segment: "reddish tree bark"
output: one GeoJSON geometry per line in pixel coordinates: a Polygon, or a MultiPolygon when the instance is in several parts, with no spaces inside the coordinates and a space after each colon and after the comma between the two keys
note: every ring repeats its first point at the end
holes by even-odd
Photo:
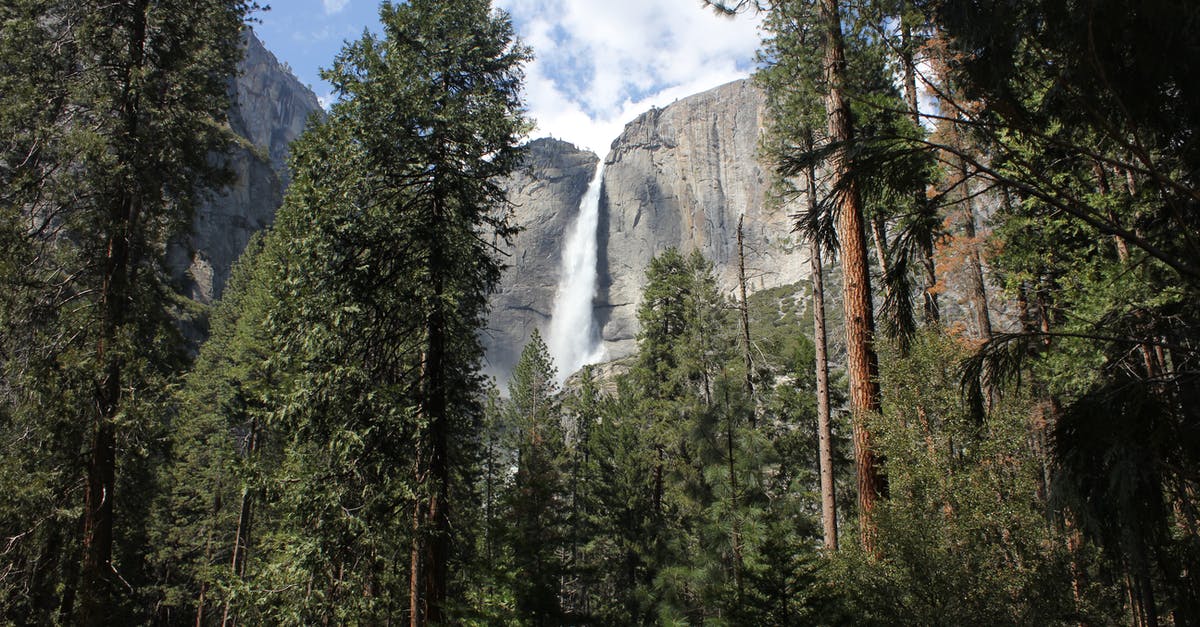
{"type": "Polygon", "coordinates": [[[880,390],[878,382],[878,363],[874,343],[875,330],[863,207],[858,187],[848,159],[848,145],[855,138],[850,108],[844,94],[846,64],[838,0],[822,0],[820,7],[825,30],[824,55],[827,88],[826,107],[830,140],[837,146],[831,157],[831,165],[840,191],[838,227],[843,275],[845,326],[856,466],[861,540],[865,550],[873,553],[875,549],[874,526],[870,518],[876,503],[886,492],[886,482],[873,448],[867,417],[880,409],[880,390]]]}

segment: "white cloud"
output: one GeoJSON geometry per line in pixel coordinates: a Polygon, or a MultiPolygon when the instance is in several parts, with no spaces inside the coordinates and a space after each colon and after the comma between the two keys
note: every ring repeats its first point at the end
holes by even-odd
{"type": "Polygon", "coordinates": [[[326,15],[330,15],[335,14],[343,10],[348,4],[350,0],[322,0],[326,15]]]}
{"type": "Polygon", "coordinates": [[[500,0],[496,4],[511,14],[524,42],[532,47],[537,58],[526,69],[526,102],[539,127],[534,135],[552,135],[603,154],[628,121],[651,106],[664,106],[676,99],[748,75],[759,41],[759,18],[744,15],[732,20],[715,15],[696,0],[500,0]]]}

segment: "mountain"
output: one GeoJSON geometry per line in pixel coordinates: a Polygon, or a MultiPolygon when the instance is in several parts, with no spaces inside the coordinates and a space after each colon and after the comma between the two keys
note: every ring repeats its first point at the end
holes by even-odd
{"type": "Polygon", "coordinates": [[[749,292],[794,283],[808,276],[806,258],[792,233],[787,210],[768,206],[764,199],[770,176],[755,158],[765,121],[765,98],[749,80],[739,80],[681,100],[665,108],[648,111],[627,125],[607,156],[601,210],[600,293],[595,307],[609,356],[622,357],[634,351],[637,332],[636,314],[650,259],[670,246],[686,253],[697,249],[713,264],[721,290],[733,295],[738,283],[737,229],[739,217],[744,216],[744,244],[749,292]]]}
{"type": "MultiPolygon", "coordinates": [[[[168,252],[168,268],[179,291],[198,303],[208,304],[220,297],[233,265],[253,234],[269,226],[282,200],[288,180],[286,160],[290,144],[302,133],[310,117],[322,111],[316,95],[302,83],[264,47],[252,31],[247,30],[245,55],[232,86],[234,101],[229,117],[231,127],[240,140],[238,144],[224,159],[236,177],[235,182],[199,205],[194,213],[191,232],[173,242],[168,252]]],[[[185,324],[185,332],[196,341],[203,333],[185,324]]]]}
{"type": "Polygon", "coordinates": [[[524,165],[503,183],[513,210],[513,219],[522,229],[504,249],[503,262],[506,266],[500,288],[490,299],[491,310],[487,327],[482,338],[487,354],[486,372],[504,380],[515,365],[534,327],[545,333],[548,328],[559,279],[563,243],[566,231],[578,213],[580,203],[600,159],[589,151],[583,151],[568,143],[553,139],[536,139],[529,144],[524,165]]]}
{"type": "MultiPolygon", "coordinates": [[[[792,233],[787,210],[768,206],[764,199],[769,177],[755,157],[766,114],[763,94],[747,80],[741,80],[680,100],[664,108],[648,111],[628,124],[605,158],[598,232],[598,288],[593,307],[608,358],[617,359],[634,353],[638,328],[636,316],[649,260],[670,246],[686,253],[697,249],[713,262],[721,290],[733,295],[738,280],[737,231],[738,217],[745,216],[745,255],[750,292],[794,283],[807,277],[807,260],[792,233]]],[[[526,229],[507,250],[509,266],[492,301],[493,311],[483,340],[488,351],[488,372],[505,378],[533,327],[546,333],[558,283],[564,231],[579,213],[579,204],[599,158],[556,140],[534,140],[525,168],[508,182],[509,197],[516,205],[516,221],[526,229]]]]}
{"type": "MultiPolygon", "coordinates": [[[[667,107],[646,112],[628,124],[606,155],[597,235],[598,283],[593,310],[608,357],[615,359],[633,354],[638,329],[636,315],[649,259],[671,246],[686,252],[697,249],[714,262],[721,288],[731,294],[737,286],[736,225],[744,214],[747,266],[750,291],[794,283],[806,276],[806,265],[791,234],[787,212],[763,203],[768,178],[755,156],[763,125],[764,97],[749,81],[741,80],[683,99],[667,107]]],[[[245,57],[232,87],[235,97],[229,124],[243,141],[225,157],[237,180],[197,207],[190,233],[176,240],[168,252],[168,268],[179,291],[201,306],[197,321],[183,324],[184,332],[197,344],[204,338],[203,308],[221,296],[232,267],[253,234],[271,225],[288,182],[286,160],[289,144],[301,135],[311,116],[322,114],[318,98],[266,49],[253,33],[248,31],[245,57]]],[[[514,221],[523,229],[510,243],[498,242],[506,266],[482,339],[487,352],[486,372],[506,380],[533,328],[547,332],[558,284],[564,237],[578,214],[580,203],[601,157],[559,140],[544,138],[531,141],[524,165],[505,181],[514,221]]]]}

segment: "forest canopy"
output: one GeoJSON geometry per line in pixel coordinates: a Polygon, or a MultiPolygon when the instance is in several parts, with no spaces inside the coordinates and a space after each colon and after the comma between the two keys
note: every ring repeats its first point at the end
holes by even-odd
{"type": "Polygon", "coordinates": [[[242,253],[197,351],[184,336],[189,302],[164,268],[171,240],[190,228],[196,207],[236,176],[223,158],[237,146],[230,89],[257,4],[240,0],[9,0],[0,7],[0,622],[6,624],[815,625],[1194,625],[1200,620],[1200,5],[1184,0],[1014,0],[986,3],[939,0],[707,0],[709,11],[764,20],[755,81],[768,113],[758,152],[775,210],[786,212],[811,261],[804,282],[749,290],[739,221],[737,290],[721,290],[712,262],[697,251],[663,247],[645,269],[634,354],[562,374],[534,329],[505,388],[484,376],[481,334],[518,225],[504,181],[522,166],[531,125],[521,95],[531,51],[489,0],[382,2],[379,29],[348,41],[323,72],[335,99],[290,148],[290,183],[274,221],[242,253]]]}

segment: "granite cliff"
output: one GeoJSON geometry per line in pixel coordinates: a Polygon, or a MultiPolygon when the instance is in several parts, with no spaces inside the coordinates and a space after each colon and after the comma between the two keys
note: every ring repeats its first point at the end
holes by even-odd
{"type": "MultiPolygon", "coordinates": [[[[755,158],[765,119],[765,97],[750,81],[742,79],[646,112],[629,123],[605,156],[596,236],[597,284],[592,310],[607,359],[620,360],[636,351],[637,317],[648,261],[669,247],[700,252],[713,263],[721,290],[734,295],[738,282],[737,224],[743,217],[748,286],[751,292],[792,285],[808,277],[806,252],[792,232],[788,210],[770,206],[765,199],[770,176],[755,158]]],[[[319,101],[249,32],[246,53],[232,87],[235,97],[229,124],[243,141],[225,157],[237,180],[198,207],[190,233],[177,239],[168,250],[168,267],[180,292],[202,306],[182,317],[183,330],[196,345],[205,338],[205,306],[221,296],[231,269],[253,234],[271,224],[288,182],[286,159],[290,143],[300,136],[312,115],[321,115],[319,101]]],[[[504,181],[515,223],[523,230],[508,243],[498,242],[506,268],[491,300],[492,310],[481,338],[487,352],[486,372],[506,381],[533,329],[547,333],[559,285],[564,243],[601,157],[562,141],[544,138],[531,141],[524,165],[504,181]]],[[[946,310],[951,313],[960,299],[946,298],[946,310]]]]}
{"type": "MultiPolygon", "coordinates": [[[[240,138],[239,144],[225,157],[227,165],[236,177],[233,183],[199,205],[194,213],[191,233],[174,241],[168,252],[168,267],[180,292],[198,303],[208,304],[220,297],[233,265],[254,233],[268,227],[281,203],[288,180],[286,162],[289,146],[303,131],[310,117],[321,110],[317,97],[268,51],[251,31],[247,31],[245,55],[232,86],[234,101],[229,117],[231,128],[240,138]]],[[[184,329],[191,336],[198,332],[193,329],[184,329]]]]}
{"type": "Polygon", "coordinates": [[[742,215],[749,291],[793,283],[807,276],[807,263],[793,237],[787,212],[764,203],[770,176],[755,158],[765,119],[765,97],[749,80],[740,80],[678,101],[666,108],[651,110],[632,121],[614,143],[606,161],[600,232],[601,283],[596,309],[609,355],[616,358],[633,353],[637,332],[636,313],[644,283],[644,272],[652,257],[671,246],[687,253],[696,249],[712,262],[722,291],[732,294],[738,282],[737,223],[742,215]]]}
{"type": "MultiPolygon", "coordinates": [[[[597,238],[599,283],[593,309],[609,359],[629,356],[635,349],[638,328],[636,315],[645,281],[644,271],[652,257],[671,246],[686,252],[698,250],[714,263],[721,289],[732,294],[737,284],[737,223],[744,214],[748,283],[751,291],[794,283],[808,276],[806,259],[791,234],[790,221],[785,210],[772,209],[763,201],[770,178],[757,161],[756,152],[764,120],[764,97],[750,82],[743,79],[678,101],[667,107],[648,111],[627,125],[606,156],[597,238]]],[[[579,211],[579,202],[599,159],[568,144],[552,140],[533,141],[526,168],[508,182],[510,198],[517,206],[517,220],[526,230],[514,241],[485,335],[489,372],[503,376],[510,370],[533,327],[546,331],[558,281],[563,233],[579,211]]]]}
{"type": "Polygon", "coordinates": [[[499,289],[492,297],[489,321],[482,339],[487,352],[486,372],[506,380],[534,328],[545,334],[548,327],[559,279],[562,245],[567,229],[578,214],[580,202],[599,162],[598,157],[571,144],[553,139],[537,139],[530,143],[523,167],[504,182],[513,211],[513,219],[522,229],[504,249],[502,261],[506,266],[499,289]]]}
{"type": "MultiPolygon", "coordinates": [[[[637,330],[636,314],[644,282],[644,270],[653,256],[672,246],[687,252],[698,249],[715,264],[721,288],[731,294],[737,283],[736,226],[744,215],[747,262],[751,291],[792,283],[807,276],[784,210],[770,210],[763,200],[768,177],[755,158],[764,115],[764,96],[748,81],[737,81],[650,111],[629,123],[606,155],[597,234],[598,284],[593,310],[608,357],[616,359],[634,352],[637,330]]],[[[246,55],[233,86],[235,100],[229,122],[243,142],[225,157],[237,180],[197,208],[190,234],[173,242],[167,265],[182,294],[205,306],[221,296],[232,267],[254,233],[271,225],[288,182],[286,159],[289,146],[302,133],[310,117],[322,111],[316,97],[249,32],[246,55]]],[[[558,286],[563,242],[601,158],[558,139],[532,140],[524,165],[504,182],[520,232],[504,248],[504,271],[482,339],[487,352],[486,371],[506,380],[533,328],[547,332],[558,286]]],[[[203,324],[184,324],[185,332],[197,342],[203,339],[203,324]]]]}

